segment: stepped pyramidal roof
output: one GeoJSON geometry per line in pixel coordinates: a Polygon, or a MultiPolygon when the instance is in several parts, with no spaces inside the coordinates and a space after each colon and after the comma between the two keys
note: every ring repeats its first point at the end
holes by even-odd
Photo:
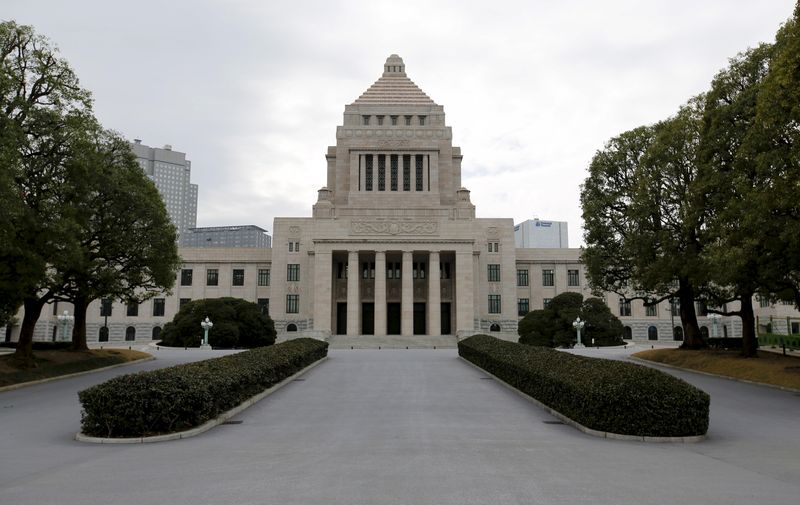
{"type": "Polygon", "coordinates": [[[353,105],[366,105],[370,104],[387,105],[400,104],[423,105],[436,105],[434,101],[429,97],[412,81],[406,75],[403,60],[397,54],[393,54],[387,58],[382,76],[353,103],[353,105]]]}

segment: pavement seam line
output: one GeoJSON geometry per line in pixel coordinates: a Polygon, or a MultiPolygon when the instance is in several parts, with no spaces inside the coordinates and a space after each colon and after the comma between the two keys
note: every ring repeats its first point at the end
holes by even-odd
{"type": "Polygon", "coordinates": [[[634,441],[653,443],[694,443],[702,441],[706,439],[706,435],[679,437],[656,437],[629,435],[601,431],[592,429],[583,425],[548,406],[538,400],[514,387],[493,374],[464,358],[459,356],[460,359],[479,370],[492,376],[501,384],[541,408],[545,410],[568,425],[573,427],[586,434],[597,437],[615,440],[634,441]]]}
{"type": "Polygon", "coordinates": [[[152,443],[183,439],[199,435],[219,425],[292,382],[297,378],[327,360],[327,356],[323,357],[271,387],[249,398],[238,405],[201,425],[188,430],[174,433],[144,437],[111,438],[107,437],[93,437],[85,435],[81,432],[76,433],[74,439],[80,442],[100,444],[127,444],[152,443]]]}

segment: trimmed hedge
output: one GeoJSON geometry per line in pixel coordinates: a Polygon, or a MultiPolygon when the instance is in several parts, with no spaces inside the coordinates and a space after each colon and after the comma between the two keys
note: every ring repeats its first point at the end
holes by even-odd
{"type": "Polygon", "coordinates": [[[674,437],[697,436],[707,433],[709,419],[709,398],[707,394],[682,380],[654,369],[626,362],[584,357],[542,347],[536,347],[504,341],[485,335],[477,335],[458,342],[459,355],[491,373],[526,394],[579,423],[594,430],[619,434],[654,437],[674,437]]]}
{"type": "Polygon", "coordinates": [[[82,431],[85,435],[104,437],[138,437],[183,431],[201,425],[252,397],[327,355],[328,343],[310,338],[302,338],[267,347],[259,348],[227,356],[151,371],[121,376],[77,393],[82,404],[82,431]]]}
{"type": "Polygon", "coordinates": [[[796,334],[789,335],[768,333],[770,334],[762,334],[758,335],[758,344],[763,347],[766,346],[782,347],[785,342],[786,347],[790,349],[800,349],[800,335],[796,334]]]}

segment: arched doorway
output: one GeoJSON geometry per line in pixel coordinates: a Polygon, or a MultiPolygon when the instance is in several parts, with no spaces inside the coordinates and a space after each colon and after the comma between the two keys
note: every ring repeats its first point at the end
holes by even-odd
{"type": "Polygon", "coordinates": [[[152,340],[158,340],[160,337],[161,329],[159,326],[155,326],[152,330],[152,340]]]}
{"type": "Polygon", "coordinates": [[[683,341],[683,330],[681,326],[675,326],[673,329],[673,339],[676,341],[683,341]]]}
{"type": "Polygon", "coordinates": [[[497,332],[501,331],[501,328],[499,324],[495,323],[493,323],[490,327],[490,331],[493,332],[497,332]]]}
{"type": "Polygon", "coordinates": [[[288,332],[295,332],[297,331],[297,327],[296,324],[292,323],[288,324],[286,330],[288,332]]]}
{"type": "Polygon", "coordinates": [[[648,340],[658,340],[658,331],[656,327],[651,325],[648,329],[648,340]]]}
{"type": "Polygon", "coordinates": [[[128,341],[134,341],[136,337],[136,331],[134,327],[130,326],[126,328],[125,336],[125,340],[128,341]]]}
{"type": "Polygon", "coordinates": [[[623,338],[626,340],[631,340],[632,338],[632,331],[631,327],[627,326],[625,326],[623,330],[623,338]]]}

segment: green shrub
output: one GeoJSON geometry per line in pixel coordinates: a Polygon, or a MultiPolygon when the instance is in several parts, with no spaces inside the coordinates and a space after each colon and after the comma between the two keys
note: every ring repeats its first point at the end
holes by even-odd
{"type": "Polygon", "coordinates": [[[459,355],[491,373],[521,391],[564,415],[589,428],[600,431],[637,436],[668,437],[694,436],[706,433],[709,420],[709,396],[704,392],[679,379],[654,369],[630,363],[577,356],[543,347],[535,347],[507,342],[485,335],[477,335],[458,342],[459,355]]]}
{"type": "Polygon", "coordinates": [[[567,292],[554,297],[547,308],[530,312],[518,323],[519,342],[527,345],[551,347],[572,347],[577,336],[572,324],[578,316],[586,323],[581,334],[582,343],[586,345],[608,346],[625,344],[622,339],[623,325],[603,301],[597,298],[584,299],[580,293],[567,292]]]}
{"type": "Polygon", "coordinates": [[[256,304],[239,298],[224,297],[220,298],[195,300],[185,304],[175,316],[173,320],[165,325],[161,334],[162,344],[166,346],[181,347],[198,347],[201,343],[203,332],[200,323],[207,317],[212,321],[213,327],[209,333],[209,344],[215,348],[252,348],[271,345],[275,342],[276,333],[273,322],[269,316],[261,313],[261,308],[256,304]]]}
{"type": "Polygon", "coordinates": [[[800,349],[800,335],[796,334],[789,335],[783,334],[766,333],[766,334],[758,334],[758,346],[770,346],[781,347],[785,344],[788,349],[800,349]]]}
{"type": "Polygon", "coordinates": [[[78,393],[82,406],[82,432],[87,435],[105,437],[136,437],[183,431],[200,425],[274,385],[312,363],[326,356],[328,344],[318,340],[302,338],[223,357],[152,371],[121,376],[78,393]]]}

